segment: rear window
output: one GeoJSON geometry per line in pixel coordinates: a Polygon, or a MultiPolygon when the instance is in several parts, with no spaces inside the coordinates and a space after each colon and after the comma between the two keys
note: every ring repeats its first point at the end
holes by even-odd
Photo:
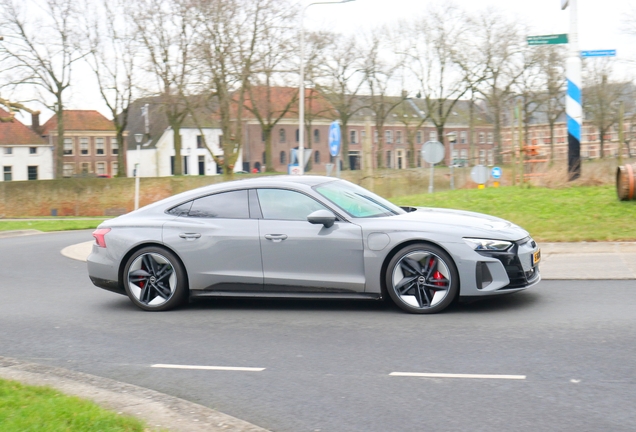
{"type": "Polygon", "coordinates": [[[243,219],[249,218],[248,194],[246,189],[237,191],[226,192],[202,197],[175,207],[168,212],[177,216],[182,216],[208,218],[220,218],[243,219]]]}

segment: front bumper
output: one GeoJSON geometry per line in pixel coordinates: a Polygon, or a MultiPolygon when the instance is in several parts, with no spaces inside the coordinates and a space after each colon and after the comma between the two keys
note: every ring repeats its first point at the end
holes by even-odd
{"type": "MultiPolygon", "coordinates": [[[[503,266],[506,275],[509,281],[506,285],[497,288],[496,291],[506,291],[508,292],[523,289],[540,282],[539,262],[534,263],[534,256],[539,250],[536,242],[529,237],[514,242],[512,247],[508,250],[504,252],[486,251],[475,251],[480,255],[498,260],[503,266]]],[[[478,262],[476,266],[476,281],[478,289],[487,289],[493,279],[490,271],[488,262],[478,262]]]]}

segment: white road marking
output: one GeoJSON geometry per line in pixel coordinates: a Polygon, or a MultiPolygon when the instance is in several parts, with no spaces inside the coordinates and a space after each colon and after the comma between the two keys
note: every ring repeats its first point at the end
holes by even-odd
{"type": "Polygon", "coordinates": [[[150,367],[157,368],[179,369],[200,370],[206,370],[229,371],[259,372],[265,370],[265,368],[241,367],[210,366],[185,365],[163,364],[154,364],[150,367]]]}
{"type": "Polygon", "coordinates": [[[457,378],[480,379],[501,379],[518,380],[522,380],[526,379],[526,375],[499,375],[477,374],[460,374],[438,373],[421,373],[399,372],[393,372],[388,375],[392,376],[413,377],[436,378],[457,378]]]}

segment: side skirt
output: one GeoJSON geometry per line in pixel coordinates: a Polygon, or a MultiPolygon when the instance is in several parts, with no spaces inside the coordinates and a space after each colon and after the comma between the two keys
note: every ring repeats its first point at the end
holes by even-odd
{"type": "Polygon", "coordinates": [[[248,292],[226,291],[208,291],[190,290],[190,298],[216,297],[237,298],[286,298],[309,299],[335,299],[370,300],[381,300],[382,298],[379,293],[316,293],[290,292],[248,292]]]}

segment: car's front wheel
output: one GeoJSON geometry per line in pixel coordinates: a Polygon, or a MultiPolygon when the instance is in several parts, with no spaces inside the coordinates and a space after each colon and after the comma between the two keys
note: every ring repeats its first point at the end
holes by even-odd
{"type": "Polygon", "coordinates": [[[174,308],[184,301],[188,290],[185,273],[177,257],[169,251],[159,247],[145,247],[134,253],[127,262],[124,272],[124,282],[126,293],[134,304],[142,309],[150,311],[162,311],[174,308]]]}
{"type": "Polygon", "coordinates": [[[385,280],[388,293],[397,306],[411,313],[426,314],[440,312],[452,303],[457,294],[459,287],[459,281],[457,269],[451,257],[443,250],[436,246],[428,244],[414,244],[406,247],[399,251],[390,261],[386,271],[385,280]]]}

